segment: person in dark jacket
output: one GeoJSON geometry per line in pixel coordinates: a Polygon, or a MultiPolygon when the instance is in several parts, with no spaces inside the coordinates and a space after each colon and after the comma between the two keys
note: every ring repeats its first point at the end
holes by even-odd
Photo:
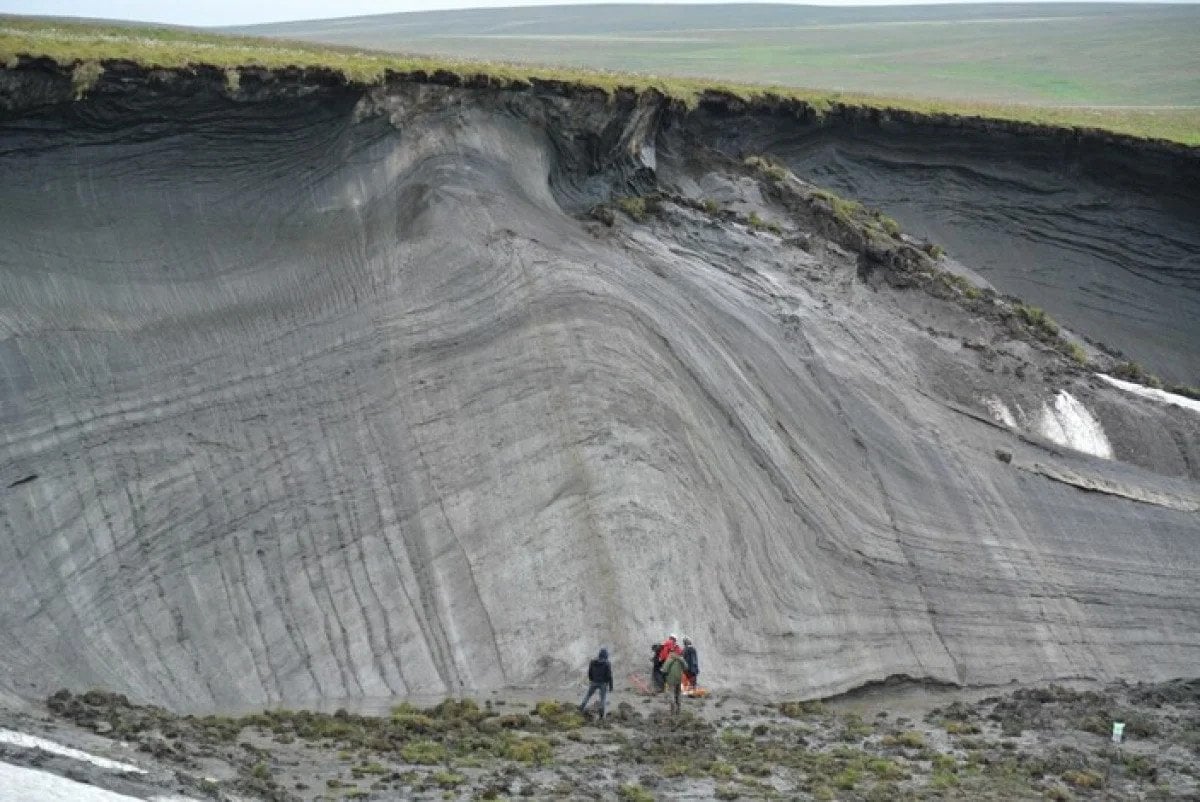
{"type": "Polygon", "coordinates": [[[697,687],[699,669],[698,654],[690,638],[685,637],[683,640],[683,657],[685,664],[685,672],[688,684],[692,688],[697,687]]]}
{"type": "Polygon", "coordinates": [[[613,680],[611,666],[607,649],[601,648],[597,658],[590,662],[588,672],[589,688],[579,707],[580,712],[584,714],[587,704],[598,690],[600,703],[600,718],[604,719],[606,715],[606,702],[608,693],[613,690],[613,680]]]}
{"type": "Polygon", "coordinates": [[[662,648],[662,643],[656,643],[651,646],[652,654],[652,677],[654,692],[661,693],[665,687],[665,679],[662,673],[662,660],[659,659],[659,655],[662,648]]]}

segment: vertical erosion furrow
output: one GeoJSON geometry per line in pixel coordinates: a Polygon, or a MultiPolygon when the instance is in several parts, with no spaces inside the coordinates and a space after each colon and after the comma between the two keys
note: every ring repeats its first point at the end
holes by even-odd
{"type": "Polygon", "coordinates": [[[129,519],[132,532],[136,540],[140,563],[147,570],[148,580],[140,590],[141,602],[137,607],[142,639],[146,651],[153,656],[155,680],[166,694],[172,695],[181,687],[187,687],[197,678],[178,676],[172,670],[175,661],[168,661],[163,644],[169,636],[151,618],[163,620],[170,618],[173,612],[163,598],[155,605],[153,594],[162,567],[157,555],[156,533],[150,530],[146,520],[147,500],[140,490],[145,477],[137,451],[132,449],[125,464],[131,465],[131,475],[122,475],[121,482],[130,512],[129,519]]]}
{"type": "MultiPolygon", "coordinates": [[[[209,570],[219,572],[226,594],[219,599],[197,598],[194,581],[196,573],[186,567],[188,588],[193,590],[193,612],[194,628],[202,635],[219,632],[220,622],[217,610],[228,609],[235,627],[236,636],[214,670],[225,675],[236,673],[232,678],[239,687],[245,684],[244,672],[238,668],[245,661],[252,663],[258,683],[257,691],[246,689],[243,693],[257,693],[269,698],[270,692],[267,677],[276,675],[273,659],[261,632],[256,633],[263,649],[261,655],[255,654],[252,634],[240,617],[233,615],[234,609],[222,563],[218,557],[209,570]],[[200,616],[210,616],[204,620],[196,620],[197,610],[200,616]],[[228,651],[238,652],[236,660],[228,651]]],[[[215,542],[236,542],[239,528],[254,519],[256,510],[248,502],[252,461],[242,456],[251,450],[250,439],[234,428],[236,417],[230,409],[226,414],[227,429],[222,435],[228,443],[241,442],[237,451],[225,454],[221,463],[222,473],[218,473],[210,455],[208,462],[224,512],[215,542]]],[[[215,663],[210,654],[208,663],[215,663]]]]}
{"type": "MultiPolygon", "coordinates": [[[[239,608],[249,605],[245,597],[245,584],[238,584],[236,593],[225,566],[226,558],[221,552],[220,546],[214,542],[210,559],[222,589],[221,604],[227,611],[236,643],[244,648],[251,663],[257,683],[257,689],[247,689],[248,696],[261,695],[264,701],[280,695],[278,679],[280,673],[273,661],[261,628],[255,623],[253,627],[247,622],[247,617],[253,622],[253,616],[244,616],[239,608]],[[257,636],[260,651],[255,649],[252,636],[257,636]]],[[[212,632],[220,632],[220,621],[210,622],[212,632]]]]}
{"type": "Polygon", "coordinates": [[[362,486],[370,503],[375,523],[374,547],[386,552],[387,560],[368,558],[365,551],[360,551],[364,573],[379,615],[384,650],[379,659],[387,659],[390,671],[381,665],[381,673],[392,692],[399,694],[408,688],[408,683],[401,665],[394,620],[400,614],[395,605],[386,595],[392,586],[402,588],[388,532],[398,531],[395,510],[390,503],[385,506],[384,499],[390,493],[384,484],[384,462],[379,452],[382,441],[376,437],[369,413],[360,408],[354,429],[357,448],[362,458],[358,468],[363,474],[362,486]],[[389,573],[393,581],[388,581],[389,573]]]}
{"type": "MultiPolygon", "coordinates": [[[[319,538],[318,531],[328,537],[323,528],[315,528],[309,508],[310,500],[290,490],[287,495],[299,508],[299,518],[295,524],[298,532],[307,533],[308,537],[300,536],[301,546],[310,558],[303,561],[303,588],[311,604],[310,614],[320,620],[326,647],[317,651],[336,671],[339,678],[340,689],[339,696],[347,696],[353,684],[345,662],[348,655],[348,647],[343,637],[338,649],[339,635],[344,636],[344,630],[336,616],[336,610],[325,566],[328,554],[319,538]]],[[[308,632],[311,628],[305,624],[300,631],[308,632]]]]}
{"type": "MultiPolygon", "coordinates": [[[[364,412],[360,429],[361,436],[369,437],[370,445],[360,443],[360,450],[364,457],[362,468],[367,478],[371,498],[375,504],[380,525],[379,539],[387,553],[387,564],[394,580],[394,585],[403,594],[410,615],[416,618],[417,611],[405,585],[397,555],[393,546],[392,532],[402,537],[399,509],[392,487],[388,484],[386,463],[379,451],[379,444],[387,442],[368,413],[364,412]]],[[[399,611],[394,615],[388,615],[388,607],[381,605],[388,648],[392,663],[402,687],[407,691],[412,687],[406,677],[397,643],[394,634],[394,619],[399,617],[399,611]]],[[[387,572],[380,570],[381,578],[387,572]]]]}
{"type": "MultiPolygon", "coordinates": [[[[378,514],[379,504],[373,493],[369,479],[361,485],[366,489],[355,497],[362,500],[364,521],[360,519],[358,505],[352,502],[348,506],[348,515],[354,528],[359,534],[354,543],[357,561],[354,567],[355,590],[378,679],[393,696],[401,691],[392,684],[386,662],[394,662],[393,646],[387,621],[387,611],[371,573],[371,566],[376,560],[374,554],[368,555],[367,545],[377,543],[383,523],[378,514]],[[368,600],[364,602],[363,593],[358,586],[359,573],[368,600]],[[377,623],[371,620],[378,615],[377,623]],[[366,532],[375,532],[369,537],[366,532]]],[[[361,441],[362,413],[361,409],[355,411],[356,436],[348,438],[354,445],[356,458],[353,464],[364,471],[369,458],[366,453],[368,446],[361,441]]],[[[345,480],[352,486],[356,484],[350,480],[351,467],[347,465],[344,469],[345,480]]]]}
{"type": "Polygon", "coordinates": [[[314,655],[330,655],[332,647],[327,626],[317,627],[310,621],[295,621],[295,617],[306,614],[319,615],[319,606],[316,601],[312,583],[310,563],[315,553],[313,545],[305,536],[310,531],[299,527],[295,518],[297,505],[303,505],[303,500],[294,492],[291,476],[285,463],[286,449],[278,447],[273,431],[268,429],[265,433],[265,451],[271,464],[280,466],[278,473],[268,474],[277,477],[281,491],[275,503],[283,506],[285,511],[279,515],[280,525],[285,526],[296,542],[298,570],[285,570],[283,562],[277,566],[263,566],[265,580],[269,583],[273,601],[282,617],[291,617],[293,621],[292,630],[303,645],[299,648],[306,657],[309,669],[317,686],[323,695],[338,695],[334,689],[325,687],[318,672],[322,667],[314,655]],[[292,582],[298,583],[307,593],[307,605],[303,608],[299,606],[297,597],[292,593],[292,582]],[[311,644],[309,635],[317,631],[325,632],[326,638],[324,646],[311,644]],[[278,569],[278,583],[274,580],[278,569]]]}
{"type": "MultiPolygon", "coordinates": [[[[364,693],[359,666],[348,630],[343,619],[339,601],[353,595],[353,581],[346,552],[347,547],[356,534],[341,525],[339,512],[341,501],[332,491],[319,443],[324,443],[326,455],[330,447],[323,420],[319,417],[313,425],[321,435],[317,441],[307,441],[304,445],[312,455],[311,465],[318,475],[319,485],[314,487],[311,494],[305,493],[304,516],[304,528],[311,532],[322,532],[330,545],[327,558],[317,561],[317,567],[327,606],[322,613],[334,639],[340,643],[340,660],[335,650],[334,658],[338,660],[344,678],[349,677],[360,696],[364,693]],[[324,507],[321,524],[317,527],[313,518],[313,508],[324,507]],[[313,503],[315,498],[326,499],[319,503],[313,503]]],[[[312,484],[316,485],[312,478],[307,477],[312,484]]],[[[347,693],[351,686],[346,685],[347,693]]]]}
{"type": "Polygon", "coordinates": [[[332,526],[339,535],[338,551],[341,556],[348,593],[342,596],[352,598],[354,603],[349,613],[352,624],[357,619],[365,636],[366,655],[358,655],[347,628],[343,626],[343,637],[349,658],[354,666],[355,679],[361,693],[364,692],[363,672],[368,665],[374,666],[376,675],[367,680],[386,681],[371,621],[371,609],[378,609],[377,602],[370,608],[364,603],[358,580],[362,567],[364,531],[358,524],[354,511],[354,498],[348,485],[349,478],[339,439],[326,429],[324,422],[319,420],[317,424],[324,450],[324,457],[316,460],[322,484],[328,488],[336,488],[335,497],[331,505],[332,526]],[[356,553],[359,560],[352,559],[356,553]]]}
{"type": "MultiPolygon", "coordinates": [[[[87,485],[93,489],[95,504],[101,515],[101,521],[113,559],[113,570],[108,571],[106,583],[111,599],[111,607],[106,598],[93,601],[94,614],[101,616],[115,615],[120,621],[119,631],[123,631],[126,648],[134,639],[129,619],[119,599],[133,591],[130,582],[133,561],[124,551],[132,541],[122,543],[116,529],[116,521],[120,519],[115,504],[110,505],[108,499],[117,497],[115,476],[108,473],[114,466],[105,464],[105,477],[100,476],[91,449],[84,447],[80,449],[87,469],[87,485]]],[[[122,672],[121,647],[118,642],[119,634],[110,627],[94,627],[90,637],[94,643],[103,643],[105,648],[96,650],[88,662],[98,662],[109,677],[120,676],[122,672]]],[[[94,549],[98,541],[100,527],[88,526],[88,539],[94,549]]]]}
{"type": "MultiPolygon", "coordinates": [[[[437,574],[424,518],[425,494],[411,493],[410,497],[416,502],[408,519],[411,524],[400,532],[416,589],[418,604],[414,609],[425,637],[425,643],[441,681],[446,689],[458,687],[459,681],[450,646],[437,604],[437,589],[432,575],[437,574]]],[[[419,448],[415,443],[415,437],[410,426],[400,421],[406,436],[402,447],[424,464],[419,448]]],[[[399,475],[393,475],[393,481],[404,481],[399,475]]]]}

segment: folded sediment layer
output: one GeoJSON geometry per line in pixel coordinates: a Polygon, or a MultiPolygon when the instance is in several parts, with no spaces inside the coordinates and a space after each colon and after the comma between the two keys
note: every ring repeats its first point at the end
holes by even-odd
{"type": "Polygon", "coordinates": [[[83,101],[25,105],[0,121],[0,541],[0,684],[22,694],[97,685],[184,709],[422,694],[571,681],[596,647],[609,646],[620,674],[643,670],[651,640],[678,629],[700,644],[706,682],[813,696],[900,674],[970,684],[1080,676],[1160,679],[1189,673],[1200,658],[1200,527],[1194,512],[1145,500],[1195,497],[1200,417],[1046,366],[1044,357],[950,303],[864,281],[853,255],[831,245],[804,250],[739,223],[674,206],[644,226],[622,217],[612,229],[577,216],[590,202],[655,181],[680,186],[711,182],[757,198],[749,179],[699,159],[684,113],[657,98],[402,84],[371,90],[315,81],[243,86],[232,98],[219,78],[160,79],[130,70],[83,101]],[[1067,385],[1105,429],[1113,460],[1068,450],[1025,428],[988,423],[987,403],[1050,403],[1067,385]],[[988,369],[966,337],[992,338],[988,369]],[[1087,482],[1137,493],[1088,492],[1087,482]]]}

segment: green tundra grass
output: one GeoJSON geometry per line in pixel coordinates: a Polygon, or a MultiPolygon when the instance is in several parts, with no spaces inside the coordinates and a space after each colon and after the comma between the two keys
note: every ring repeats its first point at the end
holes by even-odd
{"type": "Polygon", "coordinates": [[[491,9],[397,14],[251,27],[241,31],[384,49],[505,60],[519,60],[836,90],[938,97],[1005,103],[1158,106],[1200,105],[1200,8],[1194,5],[1066,4],[993,5],[989,4],[863,8],[749,5],[670,6],[583,6],[491,9]]]}
{"type": "MultiPolygon", "coordinates": [[[[13,61],[20,55],[45,55],[62,62],[130,59],[149,65],[176,67],[202,63],[220,66],[327,66],[365,83],[378,80],[386,70],[444,69],[462,74],[485,73],[504,79],[555,78],[602,86],[655,87],[690,104],[704,88],[720,88],[747,97],[767,91],[808,100],[820,108],[835,103],[990,117],[1065,126],[1091,127],[1200,146],[1200,49],[1185,45],[1190,30],[1177,19],[1174,28],[1156,17],[1141,28],[1106,26],[1087,16],[1074,22],[1101,26],[1114,38],[1102,47],[1110,62],[1119,53],[1142,57],[1141,67],[1122,70],[1120,82],[1102,76],[1098,58],[1089,72],[1087,59],[1045,34],[1039,40],[1051,64],[997,49],[996,31],[1012,26],[978,19],[917,21],[878,20],[867,26],[829,22],[802,30],[754,29],[744,21],[738,30],[649,32],[641,30],[599,34],[572,20],[546,26],[550,33],[507,35],[455,34],[457,45],[436,47],[433,33],[412,47],[432,52],[430,56],[383,51],[389,28],[375,23],[374,38],[354,35],[360,24],[337,24],[343,39],[365,38],[362,44],[300,42],[290,39],[221,34],[189,29],[72,22],[0,16],[0,60],[13,61]],[[583,29],[578,35],[558,32],[562,29],[583,29]]],[[[262,29],[283,36],[333,36],[313,22],[262,29]]],[[[1025,18],[1015,24],[1028,37],[1049,23],[1030,26],[1025,18]]],[[[611,28],[621,29],[621,15],[614,13],[611,28]]],[[[431,15],[391,15],[382,19],[431,15]]],[[[844,14],[849,9],[823,9],[844,14]]]]}

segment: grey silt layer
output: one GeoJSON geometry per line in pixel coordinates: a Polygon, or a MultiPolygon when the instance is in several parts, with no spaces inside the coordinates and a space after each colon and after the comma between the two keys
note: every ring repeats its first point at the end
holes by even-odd
{"type": "Polygon", "coordinates": [[[1200,658],[1196,513],[1080,488],[1037,471],[1039,465],[1187,500],[1197,498],[1198,416],[1127,396],[1004,344],[1005,333],[942,301],[861,281],[853,258],[832,247],[811,253],[674,206],[658,221],[605,228],[577,217],[596,193],[649,180],[684,187],[713,165],[677,146],[654,104],[404,85],[367,97],[347,88],[239,102],[204,94],[114,95],[11,117],[0,127],[0,433],[0,683],[23,695],[98,685],[187,710],[574,682],[598,642],[612,645],[618,675],[642,666],[649,643],[674,627],[703,647],[706,683],[806,695],[833,693],[897,673],[967,684],[1082,676],[1160,679],[1187,673],[1200,658]],[[986,396],[1033,408],[1066,387],[1100,418],[1119,459],[1103,461],[988,422],[986,396]],[[991,363],[960,341],[967,334],[998,344],[991,363]]]}

